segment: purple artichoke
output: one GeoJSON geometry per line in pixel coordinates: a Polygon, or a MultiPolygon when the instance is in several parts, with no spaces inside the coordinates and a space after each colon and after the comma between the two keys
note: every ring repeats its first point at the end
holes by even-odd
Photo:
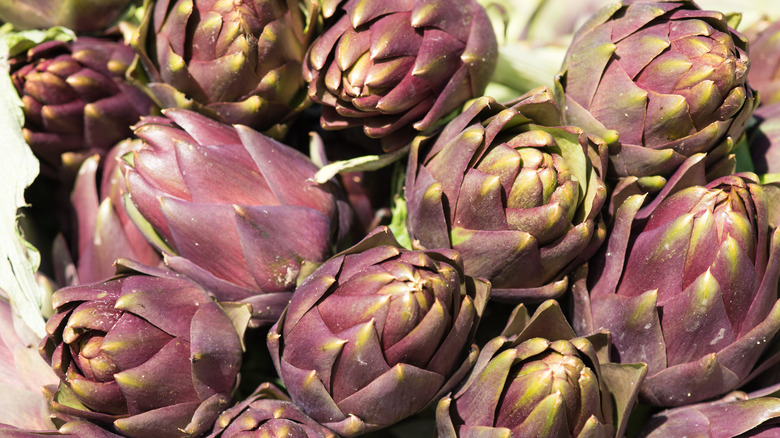
{"type": "MultiPolygon", "coordinates": [[[[456,110],[469,99],[482,94],[494,70],[497,58],[497,45],[494,32],[483,8],[475,0],[461,0],[445,3],[428,0],[406,0],[391,2],[374,2],[367,0],[348,0],[340,4],[340,10],[335,13],[339,18],[312,43],[304,63],[304,76],[309,85],[309,97],[323,105],[321,123],[327,129],[340,129],[359,125],[369,137],[385,138],[385,149],[397,149],[409,141],[414,132],[427,130],[443,117],[456,110]]],[[[334,5],[326,2],[325,13],[331,13],[334,5]]]]}
{"type": "Polygon", "coordinates": [[[755,26],[761,26],[760,31],[752,27],[747,31],[755,34],[750,35],[750,47],[751,67],[748,73],[750,83],[761,95],[761,105],[765,105],[780,102],[780,47],[777,42],[780,35],[780,20],[772,22],[761,22],[755,26]]]}
{"type": "Polygon", "coordinates": [[[725,14],[713,11],[703,11],[691,0],[636,0],[617,2],[603,8],[577,31],[567,53],[556,87],[556,96],[564,111],[564,122],[582,127],[587,132],[604,138],[610,146],[610,175],[618,179],[613,210],[631,193],[654,193],[660,191],[689,157],[705,153],[710,180],[734,171],[729,155],[742,134],[758,101],[746,79],[750,63],[747,53],[747,39],[728,26],[725,14]]]}
{"type": "Polygon", "coordinates": [[[249,436],[258,436],[272,438],[285,438],[289,437],[304,438],[336,438],[335,433],[321,425],[301,411],[280,389],[269,383],[264,383],[248,398],[222,413],[217,421],[213,431],[209,438],[237,438],[249,436]]]}
{"type": "Polygon", "coordinates": [[[114,23],[134,0],[27,0],[23,1],[15,0],[0,0],[0,19],[13,25],[18,29],[45,29],[55,26],[63,26],[70,29],[79,34],[102,31],[114,23]]]}
{"type": "Polygon", "coordinates": [[[382,227],[351,248],[333,257],[315,271],[297,288],[288,308],[268,334],[268,345],[277,370],[294,403],[315,420],[344,436],[352,436],[391,425],[420,411],[454,386],[468,371],[476,355],[476,348],[471,342],[489,294],[490,284],[465,276],[457,253],[451,250],[409,251],[400,247],[387,229],[382,227]]]}
{"type": "Polygon", "coordinates": [[[599,328],[610,330],[620,362],[645,362],[649,365],[648,376],[641,390],[642,399],[656,406],[678,406],[725,394],[745,382],[770,340],[780,330],[780,303],[778,299],[778,279],[780,275],[780,232],[768,225],[768,205],[765,193],[752,173],[722,177],[708,185],[687,188],[663,200],[645,221],[634,217],[644,198],[640,196],[630,197],[617,212],[614,227],[602,252],[592,259],[587,295],[583,286],[575,288],[578,305],[574,320],[580,333],[588,333],[599,328]]]}
{"type": "Polygon", "coordinates": [[[351,210],[342,200],[343,194],[335,183],[319,185],[311,181],[318,168],[304,155],[248,127],[224,125],[190,110],[165,110],[166,118],[148,118],[136,128],[136,135],[145,142],[126,166],[127,188],[135,210],[130,216],[163,252],[170,267],[194,279],[209,289],[221,301],[245,300],[252,303],[257,323],[270,325],[276,321],[289,300],[304,262],[321,262],[329,257],[336,242],[349,228],[351,210]]]}
{"type": "Polygon", "coordinates": [[[606,198],[606,188],[600,176],[606,166],[607,150],[603,142],[592,142],[579,127],[561,126],[560,115],[548,89],[539,89],[503,106],[489,98],[481,98],[449,123],[433,142],[414,142],[410,153],[406,184],[409,234],[416,246],[423,248],[452,248],[461,254],[467,275],[485,278],[493,283],[491,297],[510,301],[541,300],[560,296],[567,288],[567,274],[593,254],[604,239],[604,224],[599,213],[606,198]]]}
{"type": "Polygon", "coordinates": [[[70,417],[102,424],[120,434],[131,437],[172,437],[195,436],[210,430],[218,415],[229,406],[241,364],[243,331],[249,318],[249,310],[231,312],[232,317],[201,287],[189,280],[170,272],[134,266],[147,272],[129,272],[102,282],[68,287],[56,291],[52,302],[57,311],[46,323],[47,336],[40,343],[40,353],[62,380],[51,401],[52,410],[70,417]]]}
{"type": "Polygon", "coordinates": [[[780,174],[780,101],[772,104],[759,107],[754,114],[754,118],[757,123],[752,129],[749,140],[749,144],[754,171],[759,175],[769,173],[780,174]]]}
{"type": "Polygon", "coordinates": [[[50,41],[34,47],[21,56],[12,59],[11,76],[24,105],[25,125],[23,132],[26,140],[42,163],[43,171],[55,176],[61,165],[61,155],[66,152],[78,152],[86,156],[98,153],[102,155],[119,141],[132,135],[131,126],[143,116],[150,113],[154,107],[152,101],[141,91],[125,80],[125,74],[134,57],[133,51],[129,46],[109,40],[83,37],[71,42],[50,41]]]}
{"type": "Polygon", "coordinates": [[[608,363],[609,335],[602,333],[577,338],[556,301],[548,300],[541,305],[531,318],[522,304],[516,308],[504,333],[486,344],[468,378],[454,393],[439,400],[436,415],[439,437],[448,438],[480,436],[499,437],[597,437],[610,438],[624,436],[628,415],[635,403],[639,384],[646,373],[646,364],[623,365],[608,363]]]}
{"type": "Polygon", "coordinates": [[[277,133],[278,124],[289,122],[296,112],[308,104],[302,75],[301,66],[313,27],[308,25],[304,11],[309,8],[305,0],[250,0],[246,1],[188,0],[161,0],[154,3],[148,11],[135,43],[149,78],[148,88],[163,107],[192,109],[228,124],[243,124],[258,130],[277,133]]]}

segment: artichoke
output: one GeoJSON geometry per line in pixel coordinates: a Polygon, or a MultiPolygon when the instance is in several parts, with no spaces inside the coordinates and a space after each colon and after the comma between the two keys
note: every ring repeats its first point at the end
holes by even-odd
{"type": "Polygon", "coordinates": [[[150,113],[154,107],[152,101],[142,92],[125,79],[125,74],[134,57],[133,50],[127,45],[109,40],[82,37],[72,42],[51,41],[33,47],[24,54],[11,60],[11,77],[24,105],[25,125],[23,131],[25,139],[42,164],[42,171],[50,176],[56,175],[61,166],[61,155],[66,152],[78,152],[86,156],[98,153],[102,155],[119,141],[132,135],[131,127],[143,116],[150,113]]]}
{"type": "Polygon", "coordinates": [[[523,305],[518,306],[503,334],[489,342],[480,354],[476,365],[461,387],[439,401],[436,412],[439,437],[446,438],[482,436],[509,437],[623,437],[628,419],[627,415],[633,407],[639,385],[646,371],[645,364],[627,365],[611,364],[608,360],[609,337],[606,333],[600,333],[585,337],[577,337],[555,301],[550,300],[543,303],[530,318],[523,305]]]}
{"type": "Polygon", "coordinates": [[[167,118],[148,118],[136,127],[136,136],[146,143],[124,162],[130,204],[126,202],[132,218],[166,257],[168,266],[202,283],[221,301],[245,300],[253,305],[255,323],[270,325],[277,320],[289,300],[304,262],[322,262],[332,254],[332,248],[349,227],[351,211],[344,201],[340,187],[331,182],[319,186],[310,180],[318,169],[310,160],[299,152],[245,126],[228,126],[189,110],[173,109],[164,111],[167,118]]]}
{"type": "Polygon", "coordinates": [[[76,250],[76,283],[93,283],[113,276],[115,269],[114,262],[120,258],[128,258],[146,265],[155,266],[160,264],[162,259],[158,251],[151,246],[143,234],[131,220],[124,208],[125,181],[118,162],[121,157],[140,147],[140,141],[126,140],[118,144],[109,151],[105,159],[106,164],[101,169],[99,156],[92,156],[83,162],[75,182],[71,198],[78,228],[76,250]],[[99,170],[102,174],[102,180],[98,189],[96,178],[99,170]]]}
{"type": "Polygon", "coordinates": [[[274,438],[298,437],[303,438],[336,438],[335,433],[316,422],[301,411],[280,389],[269,383],[264,383],[249,397],[221,414],[217,421],[213,431],[209,438],[238,438],[250,435],[274,438]]]}
{"type": "Polygon", "coordinates": [[[754,114],[754,118],[757,123],[752,128],[750,132],[749,145],[753,167],[755,172],[759,175],[769,173],[780,173],[780,101],[772,104],[759,107],[754,114]]]}
{"type": "Polygon", "coordinates": [[[780,328],[780,303],[778,299],[778,279],[780,275],[780,231],[769,227],[769,207],[765,192],[751,173],[719,178],[708,185],[686,188],[663,200],[645,221],[633,217],[643,201],[643,196],[630,197],[617,212],[614,227],[603,250],[592,259],[587,285],[575,288],[578,303],[574,318],[579,333],[588,333],[596,329],[609,329],[621,362],[646,362],[650,367],[641,391],[643,400],[657,406],[679,406],[726,394],[744,383],[772,338],[780,328]]]}
{"type": "Polygon", "coordinates": [[[750,37],[750,47],[751,67],[748,73],[748,79],[750,83],[761,95],[761,105],[770,104],[780,102],[780,49],[777,42],[780,35],[780,20],[772,22],[762,21],[752,27],[747,31],[753,33],[750,37]]]}
{"type": "Polygon", "coordinates": [[[308,2],[302,0],[162,0],[153,3],[134,41],[149,80],[148,89],[163,108],[190,108],[228,124],[243,124],[262,131],[278,132],[278,124],[289,122],[296,112],[307,105],[301,65],[313,27],[308,26],[305,12],[308,2]]]}
{"type": "Polygon", "coordinates": [[[170,437],[195,436],[209,431],[218,415],[229,406],[241,364],[243,331],[249,318],[249,310],[233,305],[230,315],[199,286],[188,279],[166,271],[137,266],[125,266],[126,273],[102,282],[68,287],[56,291],[52,300],[57,312],[47,321],[46,335],[40,343],[40,353],[62,380],[51,400],[51,410],[66,416],[101,424],[121,435],[131,437],[170,437]]]}
{"type": "Polygon", "coordinates": [[[309,84],[309,97],[322,105],[321,123],[326,130],[360,126],[369,137],[383,138],[385,149],[392,150],[404,146],[415,132],[427,130],[443,117],[456,110],[469,99],[482,94],[494,70],[497,57],[497,45],[494,32],[483,8],[474,0],[461,0],[445,3],[429,0],[405,0],[385,3],[366,0],[349,0],[340,4],[341,10],[335,12],[339,18],[313,42],[306,56],[303,75],[309,84]]]}
{"type": "Polygon", "coordinates": [[[44,29],[56,26],[63,26],[81,34],[101,31],[107,28],[115,22],[133,1],[128,0],[0,0],[0,20],[11,23],[18,29],[44,29]]]}
{"type": "Polygon", "coordinates": [[[759,100],[746,81],[750,63],[747,53],[747,40],[728,25],[725,14],[702,10],[691,0],[669,0],[657,1],[637,0],[617,2],[603,8],[582,26],[575,34],[556,82],[556,97],[564,111],[564,122],[582,127],[587,132],[604,138],[610,146],[610,175],[619,180],[612,212],[629,193],[654,193],[660,191],[690,156],[706,152],[709,180],[733,172],[729,156],[759,100]]]}
{"type": "Polygon", "coordinates": [[[454,386],[468,371],[476,355],[476,347],[471,342],[489,294],[490,284],[465,276],[457,253],[451,250],[411,251],[401,248],[386,227],[381,227],[351,248],[331,258],[306,278],[296,290],[286,311],[268,333],[268,345],[276,368],[293,402],[312,418],[341,435],[351,436],[386,427],[420,411],[454,386]]]}
{"type": "Polygon", "coordinates": [[[560,116],[548,89],[535,90],[513,102],[502,105],[487,97],[480,98],[447,125],[434,142],[414,141],[410,155],[406,183],[409,234],[415,245],[422,248],[452,248],[461,254],[467,275],[487,278],[493,285],[491,297],[510,301],[537,300],[559,297],[568,287],[567,274],[593,254],[604,239],[604,224],[599,213],[606,198],[606,188],[600,177],[606,166],[607,152],[603,142],[590,140],[580,128],[561,125],[560,116]]]}

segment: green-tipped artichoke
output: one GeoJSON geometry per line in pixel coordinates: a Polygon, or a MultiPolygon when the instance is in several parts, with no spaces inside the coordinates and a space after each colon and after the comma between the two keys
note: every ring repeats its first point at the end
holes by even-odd
{"type": "Polygon", "coordinates": [[[0,0],[0,20],[11,23],[18,29],[44,29],[56,26],[63,26],[81,34],[101,31],[107,28],[117,20],[133,0],[0,0]]]}
{"type": "Polygon", "coordinates": [[[135,43],[149,79],[148,89],[163,107],[192,109],[229,124],[243,124],[258,130],[279,133],[279,124],[289,122],[296,112],[307,104],[301,65],[313,27],[308,26],[306,0],[160,0],[153,3],[136,38],[135,43]]]}
{"type": "Polygon", "coordinates": [[[288,308],[268,336],[268,345],[277,370],[294,403],[310,416],[341,435],[352,436],[389,426],[420,411],[450,389],[466,375],[476,357],[476,347],[471,343],[489,294],[490,284],[465,276],[457,253],[451,250],[412,251],[401,248],[385,227],[376,230],[357,245],[333,257],[308,276],[296,290],[288,308]]]}
{"type": "Polygon", "coordinates": [[[705,186],[689,187],[663,200],[646,220],[635,219],[635,215],[644,199],[640,196],[630,197],[617,212],[615,224],[603,249],[590,263],[589,299],[582,286],[575,289],[579,309],[573,319],[581,334],[601,328],[609,330],[621,362],[647,362],[650,370],[640,393],[644,400],[656,406],[679,406],[726,394],[744,383],[772,338],[780,329],[780,302],[778,298],[778,280],[780,276],[780,230],[771,229],[768,220],[770,205],[754,174],[725,176],[705,186]]]}
{"type": "Polygon", "coordinates": [[[483,436],[496,437],[599,437],[608,438],[624,436],[628,414],[634,406],[639,385],[646,372],[646,364],[622,365],[609,363],[609,335],[602,333],[578,338],[554,300],[543,302],[531,318],[522,305],[517,308],[502,336],[489,341],[481,353],[473,370],[462,386],[453,393],[439,401],[436,413],[439,437],[446,438],[483,436]]]}
{"type": "Polygon", "coordinates": [[[405,0],[390,2],[363,0],[349,0],[341,4],[340,18],[311,45],[304,64],[304,74],[309,86],[309,96],[322,105],[322,125],[327,129],[340,129],[359,125],[369,137],[386,139],[384,146],[387,150],[402,147],[415,132],[431,128],[438,120],[461,107],[468,99],[481,95],[494,71],[497,55],[497,43],[492,27],[483,8],[474,0],[461,0],[446,3],[430,0],[405,0]]]}
{"type": "Polygon", "coordinates": [[[139,121],[140,117],[149,114],[154,107],[152,101],[142,92],[125,79],[125,74],[135,55],[130,47],[110,40],[83,37],[71,42],[51,41],[35,46],[24,54],[12,59],[11,76],[24,105],[25,125],[23,132],[26,140],[43,165],[42,171],[50,176],[56,175],[61,165],[61,155],[66,152],[78,152],[86,157],[95,153],[103,154],[119,141],[132,135],[131,126],[139,121]]]}
{"type": "Polygon", "coordinates": [[[210,430],[218,415],[229,406],[241,364],[243,331],[249,318],[249,309],[237,307],[229,315],[203,288],[183,277],[166,271],[134,266],[144,272],[131,271],[103,282],[68,287],[58,290],[52,299],[56,312],[46,323],[47,336],[41,341],[40,352],[62,380],[50,404],[54,412],[98,423],[122,435],[130,437],[174,437],[197,436],[210,430]]]}
{"type": "Polygon", "coordinates": [[[503,106],[488,97],[481,98],[448,124],[433,142],[414,142],[410,155],[406,183],[409,234],[415,245],[424,248],[452,248],[461,254],[467,275],[487,278],[493,285],[492,297],[511,301],[538,300],[560,296],[568,287],[567,274],[593,254],[604,239],[604,224],[599,213],[607,195],[601,175],[606,166],[607,152],[605,144],[599,140],[591,141],[580,128],[561,125],[560,115],[548,89],[540,89],[503,106]]]}
{"type": "Polygon", "coordinates": [[[222,413],[216,422],[213,432],[207,437],[212,438],[239,438],[251,436],[269,438],[335,438],[337,434],[321,425],[301,411],[279,388],[269,383],[265,383],[259,386],[251,396],[222,413]]]}
{"type": "Polygon", "coordinates": [[[747,51],[747,40],[728,25],[725,14],[702,10],[691,0],[634,1],[617,2],[603,8],[577,31],[567,53],[556,87],[556,97],[564,110],[564,120],[604,139],[610,144],[610,174],[619,179],[613,211],[629,193],[648,193],[660,191],[690,156],[705,152],[710,180],[734,171],[728,156],[741,136],[758,100],[746,80],[750,63],[747,51]]]}
{"type": "Polygon", "coordinates": [[[146,143],[125,164],[132,218],[166,256],[166,263],[175,270],[195,279],[209,289],[220,300],[252,302],[256,323],[270,325],[277,320],[289,300],[304,262],[322,262],[332,254],[334,246],[349,228],[351,209],[343,200],[341,189],[333,182],[319,185],[311,181],[318,168],[303,154],[245,126],[222,124],[192,111],[174,109],[165,111],[167,118],[148,118],[136,128],[136,135],[146,143]]]}

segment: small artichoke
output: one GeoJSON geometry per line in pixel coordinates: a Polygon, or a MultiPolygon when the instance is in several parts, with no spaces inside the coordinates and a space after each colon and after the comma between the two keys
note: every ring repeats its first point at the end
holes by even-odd
{"type": "Polygon", "coordinates": [[[567,289],[567,275],[596,251],[603,240],[605,232],[600,210],[607,196],[601,176],[606,166],[607,152],[605,144],[599,140],[591,141],[580,128],[561,125],[560,115],[548,89],[539,89],[503,106],[488,97],[480,98],[447,125],[434,142],[414,141],[410,155],[406,181],[406,200],[408,208],[408,230],[414,244],[422,248],[452,248],[460,253],[467,275],[485,278],[493,283],[491,297],[511,301],[533,300],[538,301],[559,296],[567,289]]]}
{"type": "Polygon", "coordinates": [[[305,12],[308,7],[304,0],[161,0],[153,3],[134,41],[149,79],[148,89],[164,108],[190,108],[227,124],[243,124],[258,130],[278,133],[278,124],[287,122],[307,104],[301,65],[313,27],[308,26],[305,12]]]}
{"type": "Polygon", "coordinates": [[[517,308],[502,336],[489,341],[480,354],[477,363],[464,383],[453,393],[439,401],[436,412],[439,437],[446,438],[481,436],[500,437],[597,437],[610,438],[624,436],[628,414],[634,406],[639,385],[646,371],[645,364],[627,365],[612,364],[608,362],[609,336],[603,332],[586,337],[577,337],[555,301],[548,300],[530,317],[522,304],[517,308]]]}
{"type": "Polygon", "coordinates": [[[610,175],[620,180],[617,196],[622,200],[627,195],[621,195],[629,177],[633,192],[654,193],[660,191],[690,156],[705,152],[710,180],[732,172],[729,155],[742,134],[758,101],[747,80],[750,63],[747,52],[747,40],[728,25],[725,14],[702,10],[691,0],[633,1],[617,2],[603,8],[581,27],[574,36],[557,79],[556,97],[564,111],[564,122],[582,127],[587,132],[604,138],[610,146],[610,175]]]}
{"type": "Polygon", "coordinates": [[[57,312],[47,321],[46,334],[40,345],[41,354],[62,380],[51,400],[52,410],[63,415],[98,423],[121,435],[131,437],[173,437],[196,436],[210,430],[218,415],[229,406],[241,364],[243,331],[249,318],[249,310],[236,307],[231,317],[205,290],[188,279],[166,271],[139,266],[125,266],[126,273],[101,282],[68,287],[56,291],[52,300],[57,312]]]}
{"type": "Polygon", "coordinates": [[[313,42],[306,56],[303,75],[309,84],[309,95],[314,101],[322,104],[322,126],[328,130],[360,126],[369,137],[386,139],[384,146],[388,151],[402,147],[416,131],[425,131],[443,117],[456,110],[469,99],[482,94],[494,70],[497,57],[497,43],[492,27],[483,8],[474,0],[461,0],[446,3],[429,0],[404,0],[392,2],[379,2],[367,0],[348,0],[340,5],[341,10],[335,13],[338,19],[313,42]]]}
{"type": "Polygon", "coordinates": [[[154,109],[152,101],[140,90],[125,79],[125,74],[134,58],[133,50],[129,46],[110,40],[82,37],[70,42],[53,41],[40,44],[11,60],[11,77],[24,105],[25,125],[23,131],[25,139],[42,163],[42,171],[50,176],[56,175],[61,166],[61,154],[68,152],[77,152],[87,156],[97,153],[102,155],[119,141],[132,135],[131,126],[154,109]]]}
{"type": "Polygon", "coordinates": [[[585,286],[575,288],[578,305],[574,319],[579,333],[589,333],[597,329],[609,329],[621,362],[646,362],[650,368],[640,393],[646,402],[658,406],[679,406],[726,394],[744,383],[772,338],[780,329],[780,302],[778,298],[778,280],[780,276],[780,231],[769,226],[769,206],[765,192],[752,174],[739,174],[721,178],[707,185],[686,188],[663,200],[646,220],[635,219],[635,215],[643,201],[643,196],[630,197],[617,212],[615,223],[603,250],[591,260],[587,295],[585,286]]]}
{"type": "Polygon", "coordinates": [[[454,386],[468,371],[476,356],[476,348],[471,343],[489,294],[490,284],[465,276],[457,253],[451,250],[412,251],[401,248],[386,227],[380,227],[353,247],[331,258],[306,278],[296,290],[288,308],[268,335],[268,345],[276,368],[293,402],[312,418],[341,435],[352,436],[389,426],[420,411],[454,386]]]}
{"type": "Polygon", "coordinates": [[[188,110],[173,109],[163,111],[167,117],[147,118],[134,131],[145,144],[123,163],[130,203],[125,203],[132,218],[166,257],[166,263],[173,269],[195,279],[224,301],[245,300],[253,304],[256,324],[270,325],[277,320],[289,300],[304,262],[322,262],[331,255],[336,242],[349,228],[351,210],[344,201],[340,187],[331,182],[319,185],[311,181],[318,168],[303,154],[245,126],[229,126],[188,110]]]}
{"type": "Polygon", "coordinates": [[[264,383],[249,397],[221,414],[217,421],[213,431],[208,438],[239,438],[249,436],[257,436],[271,438],[285,438],[289,437],[304,438],[336,438],[335,433],[321,425],[301,411],[280,389],[269,383],[264,383]]]}

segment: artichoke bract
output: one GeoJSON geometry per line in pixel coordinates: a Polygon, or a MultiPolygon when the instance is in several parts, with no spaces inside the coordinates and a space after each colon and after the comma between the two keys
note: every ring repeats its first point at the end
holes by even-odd
{"type": "Polygon", "coordinates": [[[637,438],[664,438],[678,436],[705,436],[715,438],[749,437],[754,438],[770,438],[777,435],[778,429],[777,419],[780,418],[780,398],[775,394],[764,396],[754,396],[739,391],[735,391],[722,399],[710,402],[689,405],[662,411],[649,418],[637,438]]]}
{"type": "Polygon", "coordinates": [[[62,380],[51,400],[52,410],[63,415],[98,423],[124,436],[135,437],[171,437],[196,436],[210,430],[219,414],[229,406],[242,361],[243,332],[249,319],[248,305],[237,306],[229,313],[202,288],[190,280],[170,272],[130,264],[122,274],[102,282],[66,287],[55,292],[52,302],[57,311],[47,322],[45,335],[40,345],[41,354],[62,380]]]}
{"type": "Polygon", "coordinates": [[[591,141],[580,128],[561,125],[560,116],[549,89],[536,90],[504,106],[487,97],[480,98],[449,123],[434,141],[414,141],[410,152],[405,195],[408,208],[408,230],[414,244],[423,248],[452,248],[461,254],[467,275],[487,278],[492,284],[491,297],[516,302],[526,300],[540,301],[562,295],[568,284],[567,274],[596,251],[604,238],[604,223],[599,212],[607,196],[601,173],[605,170],[607,157],[606,145],[598,139],[591,141]]]}
{"type": "Polygon", "coordinates": [[[296,112],[307,105],[305,88],[301,67],[312,27],[307,25],[305,0],[161,0],[151,5],[134,43],[149,79],[147,88],[163,107],[192,109],[229,124],[243,124],[261,131],[277,132],[278,124],[289,121],[296,112]]]}
{"type": "Polygon", "coordinates": [[[130,4],[132,0],[0,0],[0,19],[13,25],[19,29],[45,29],[55,26],[63,26],[70,29],[79,34],[102,31],[107,28],[115,22],[130,4]]]}
{"type": "Polygon", "coordinates": [[[608,438],[624,436],[628,415],[635,403],[639,385],[646,372],[645,364],[625,365],[609,363],[609,336],[603,332],[585,337],[578,337],[566,320],[557,302],[550,300],[543,303],[531,318],[523,305],[518,306],[502,335],[488,342],[480,354],[476,365],[460,388],[439,401],[436,412],[438,437],[447,438],[480,436],[503,437],[600,437],[608,438]]]}
{"type": "Polygon", "coordinates": [[[123,156],[139,147],[141,142],[137,140],[127,140],[119,143],[109,151],[101,170],[101,159],[98,155],[90,157],[83,162],[76,178],[71,198],[78,228],[75,249],[77,283],[91,283],[107,279],[114,275],[115,269],[114,262],[120,258],[127,258],[149,266],[158,266],[162,260],[160,253],[149,243],[144,235],[130,218],[124,208],[125,180],[118,161],[123,156]],[[98,187],[97,174],[102,172],[102,178],[98,187]]]}
{"type": "Polygon", "coordinates": [[[252,303],[257,323],[270,325],[276,321],[289,300],[304,262],[322,262],[330,256],[337,241],[349,228],[351,211],[339,186],[332,182],[319,185],[310,180],[319,168],[303,154],[246,126],[229,126],[188,110],[172,109],[163,111],[168,118],[155,117],[146,119],[136,127],[136,136],[146,143],[124,162],[129,201],[125,203],[132,218],[166,257],[166,262],[171,268],[196,280],[222,301],[244,301],[252,303]]]}
{"type": "Polygon", "coordinates": [[[56,175],[61,165],[61,154],[68,152],[78,152],[86,156],[97,153],[102,155],[119,141],[132,135],[131,127],[143,116],[150,113],[154,107],[151,99],[125,79],[125,73],[133,61],[134,53],[129,46],[110,40],[82,37],[72,42],[53,41],[40,44],[11,60],[11,77],[24,105],[25,125],[23,131],[25,139],[41,162],[43,174],[56,175]]]}
{"type": "Polygon", "coordinates": [[[759,101],[746,80],[750,63],[747,52],[747,40],[728,25],[725,15],[719,12],[702,10],[690,0],[636,1],[617,2],[603,8],[577,31],[569,48],[556,83],[556,97],[564,111],[564,122],[582,127],[586,132],[603,137],[610,145],[610,174],[619,179],[630,178],[636,192],[659,192],[688,158],[698,153],[707,153],[706,163],[714,174],[711,179],[732,172],[725,162],[759,101]]]}
{"type": "Polygon", "coordinates": [[[682,190],[663,200],[646,220],[636,220],[635,215],[643,201],[643,196],[629,197],[617,212],[615,223],[603,250],[592,259],[587,286],[574,288],[577,304],[574,319],[581,334],[602,328],[609,330],[621,362],[646,362],[650,368],[640,393],[645,401],[657,406],[675,406],[692,403],[725,394],[744,382],[780,326],[780,303],[778,299],[778,279],[780,275],[780,231],[769,226],[767,197],[754,174],[737,174],[716,180],[706,186],[695,186],[682,190]]]}
{"type": "Polygon", "coordinates": [[[270,438],[285,438],[289,437],[304,438],[336,438],[336,434],[332,431],[321,425],[301,411],[281,390],[270,383],[264,383],[251,395],[246,399],[222,413],[215,424],[214,431],[207,437],[212,438],[238,438],[250,436],[260,436],[270,438]]]}
{"type": "Polygon", "coordinates": [[[268,335],[268,345],[276,368],[293,402],[312,418],[341,435],[352,436],[389,426],[420,411],[454,386],[468,371],[476,357],[476,348],[471,342],[489,294],[489,283],[465,276],[457,253],[451,250],[410,251],[401,247],[386,227],[380,227],[355,246],[331,258],[306,278],[296,290],[288,308],[268,335]]]}
{"type": "Polygon", "coordinates": [[[428,0],[405,0],[390,2],[379,2],[367,0],[349,0],[341,4],[340,18],[312,43],[304,62],[304,76],[309,85],[309,97],[322,105],[321,123],[326,130],[360,126],[368,137],[383,138],[385,149],[390,150],[404,146],[415,132],[431,128],[439,119],[460,108],[467,100],[482,94],[495,68],[497,57],[497,41],[491,25],[483,8],[475,0],[461,0],[445,3],[428,0]]]}

